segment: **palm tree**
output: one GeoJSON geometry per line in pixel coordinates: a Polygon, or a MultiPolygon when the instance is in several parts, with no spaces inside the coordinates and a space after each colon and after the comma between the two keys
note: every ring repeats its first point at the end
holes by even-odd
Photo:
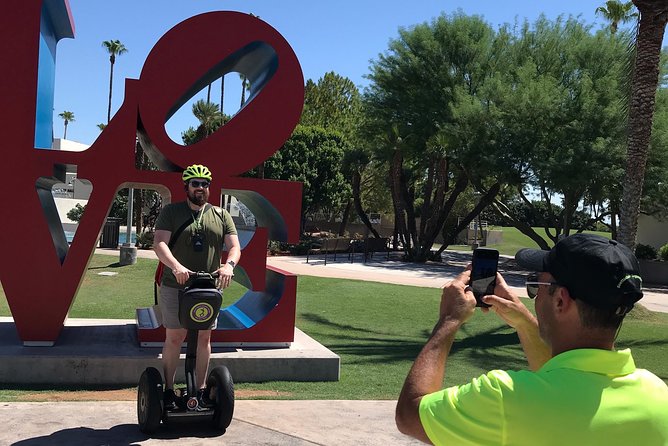
{"type": "Polygon", "coordinates": [[[100,123],[96,125],[100,131],[101,132],[106,128],[107,124],[101,123],[100,123]]]}
{"type": "Polygon", "coordinates": [[[118,40],[112,40],[108,41],[104,41],[102,44],[110,55],[110,70],[109,89],[108,112],[107,123],[109,123],[111,114],[112,88],[113,90],[113,73],[116,56],[124,54],[128,51],[124,45],[118,40]]]}
{"type": "Polygon", "coordinates": [[[636,38],[636,52],[632,78],[628,128],[626,178],[624,184],[620,214],[619,241],[633,249],[635,247],[638,217],[649,144],[650,140],[655,102],[655,96],[659,79],[659,67],[662,41],[668,18],[668,2],[664,0],[632,0],[640,13],[638,32],[636,38]]]}
{"type": "Polygon", "coordinates": [[[195,117],[199,120],[200,124],[196,131],[199,140],[203,139],[210,135],[222,125],[223,121],[223,116],[219,109],[218,104],[213,103],[200,99],[193,104],[192,111],[195,117]]]}
{"type": "Polygon", "coordinates": [[[224,84],[225,82],[224,75],[222,75],[220,81],[221,79],[221,85],[220,104],[220,111],[221,115],[224,115],[224,108],[223,110],[224,104],[224,91],[225,87],[224,84]]]}
{"type": "Polygon", "coordinates": [[[58,116],[64,120],[64,132],[63,139],[67,139],[67,129],[69,122],[73,122],[75,121],[75,117],[73,112],[68,111],[64,111],[58,115],[58,116]]]}
{"type": "Polygon", "coordinates": [[[244,74],[239,74],[240,78],[242,82],[242,87],[241,96],[240,107],[244,107],[243,106],[245,102],[245,97],[246,91],[250,91],[250,83],[247,78],[244,74]]]}
{"type": "Polygon", "coordinates": [[[637,12],[632,12],[634,8],[633,2],[631,1],[624,3],[618,0],[608,0],[604,7],[598,7],[595,12],[601,15],[610,22],[610,30],[612,34],[616,34],[619,23],[626,23],[638,17],[637,12]]]}
{"type": "MultiPolygon", "coordinates": [[[[245,74],[239,74],[240,78],[242,82],[242,87],[240,104],[240,108],[243,107],[243,106],[246,101],[245,99],[246,95],[246,91],[250,91],[250,82],[247,78],[245,74]]],[[[250,16],[255,18],[259,18],[261,17],[252,13],[249,13],[250,16]]],[[[221,106],[222,106],[222,100],[221,102],[221,106]]],[[[222,112],[222,108],[221,107],[221,112],[222,112]]]]}

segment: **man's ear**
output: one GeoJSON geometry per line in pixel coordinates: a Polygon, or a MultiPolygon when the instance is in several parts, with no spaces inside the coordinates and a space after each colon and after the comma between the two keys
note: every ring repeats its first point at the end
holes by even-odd
{"type": "Polygon", "coordinates": [[[553,303],[556,315],[561,313],[566,314],[571,311],[577,311],[576,301],[571,297],[569,292],[567,288],[560,286],[556,291],[553,296],[553,303]]]}

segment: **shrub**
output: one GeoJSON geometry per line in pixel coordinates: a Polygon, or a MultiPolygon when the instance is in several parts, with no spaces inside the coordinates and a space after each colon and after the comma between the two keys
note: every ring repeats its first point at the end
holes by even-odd
{"type": "Polygon", "coordinates": [[[638,244],[635,250],[635,254],[638,259],[653,260],[657,258],[657,251],[654,247],[650,245],[638,244]]]}
{"type": "Polygon", "coordinates": [[[79,222],[85,210],[85,206],[80,205],[82,204],[77,203],[74,208],[68,211],[66,215],[67,217],[70,221],[79,222]]]}
{"type": "Polygon", "coordinates": [[[311,246],[311,242],[307,240],[302,240],[297,244],[293,245],[289,245],[289,251],[291,255],[306,255],[308,251],[311,246]]]}
{"type": "Polygon", "coordinates": [[[152,231],[145,231],[147,232],[142,232],[137,238],[137,246],[143,249],[148,249],[152,248],[153,243],[154,239],[154,232],[152,231]]]}
{"type": "Polygon", "coordinates": [[[273,240],[270,240],[268,244],[268,250],[271,256],[272,255],[277,255],[281,253],[281,242],[273,240]]]}
{"type": "Polygon", "coordinates": [[[658,253],[658,257],[659,259],[664,261],[668,261],[668,243],[659,248],[658,253]]]}

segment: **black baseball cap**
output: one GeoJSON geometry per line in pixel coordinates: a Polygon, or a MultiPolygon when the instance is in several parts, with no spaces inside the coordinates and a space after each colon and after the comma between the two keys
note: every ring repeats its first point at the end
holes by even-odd
{"type": "Polygon", "coordinates": [[[515,258],[519,266],[531,271],[548,272],[554,277],[558,284],[566,287],[573,298],[581,300],[597,308],[606,309],[617,309],[619,314],[626,314],[642,296],[642,283],[638,261],[630,249],[621,243],[597,235],[580,233],[562,239],[549,251],[534,249],[522,249],[516,253],[515,258]]]}

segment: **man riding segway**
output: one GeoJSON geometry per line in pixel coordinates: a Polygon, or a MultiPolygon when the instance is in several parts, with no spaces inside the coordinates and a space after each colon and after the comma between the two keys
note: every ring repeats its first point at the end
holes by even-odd
{"type": "MultiPolygon", "coordinates": [[[[188,281],[197,271],[216,276],[218,288],[223,289],[230,285],[234,270],[241,254],[240,244],[234,224],[228,212],[208,204],[212,174],[205,165],[191,165],[184,170],[182,176],[186,197],[185,201],[169,204],[164,207],[157,219],[154,240],[154,248],[163,269],[161,276],[159,292],[159,309],[166,334],[162,355],[165,384],[164,394],[160,395],[165,413],[182,409],[178,405],[179,399],[174,391],[174,380],[182,345],[191,327],[184,327],[179,319],[179,302],[183,296],[186,285],[199,288],[188,281]],[[221,265],[224,244],[227,250],[226,262],[221,265]]],[[[211,350],[210,340],[211,332],[216,327],[217,317],[212,317],[208,327],[198,324],[196,330],[197,338],[191,340],[196,343],[195,381],[193,385],[197,391],[197,408],[202,409],[212,408],[212,402],[206,380],[211,350]]]]}

